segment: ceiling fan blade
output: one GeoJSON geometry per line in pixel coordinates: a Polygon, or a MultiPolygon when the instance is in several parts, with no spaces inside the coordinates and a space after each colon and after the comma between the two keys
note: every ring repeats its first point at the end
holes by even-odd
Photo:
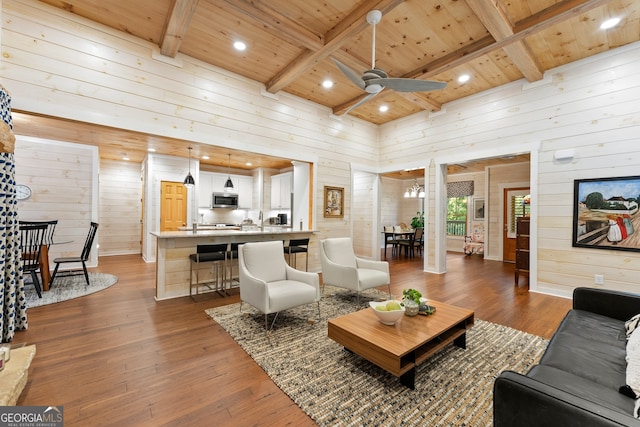
{"type": "Polygon", "coordinates": [[[365,83],[359,74],[354,71],[336,59],[332,57],[331,58],[338,68],[357,86],[364,91],[365,83]]]}
{"type": "Polygon", "coordinates": [[[343,114],[344,115],[348,114],[351,111],[358,107],[367,102],[381,92],[380,90],[380,92],[372,93],[369,94],[363,98],[355,104],[348,108],[343,114]]]}
{"type": "Polygon", "coordinates": [[[400,92],[416,92],[429,91],[442,89],[448,84],[444,82],[431,81],[402,78],[380,78],[372,81],[392,90],[400,92]]]}

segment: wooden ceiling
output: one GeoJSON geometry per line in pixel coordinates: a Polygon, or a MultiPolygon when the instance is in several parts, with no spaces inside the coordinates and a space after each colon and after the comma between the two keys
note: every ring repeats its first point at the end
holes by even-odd
{"type": "Polygon", "coordinates": [[[438,111],[448,102],[522,79],[532,82],[542,79],[546,70],[640,40],[640,10],[637,0],[444,0],[135,0],[40,0],[46,3],[157,44],[164,55],[171,57],[182,53],[262,83],[269,93],[284,91],[326,106],[338,116],[362,99],[364,93],[342,74],[330,58],[335,58],[359,73],[371,67],[372,30],[364,18],[371,9],[382,10],[382,20],[376,27],[376,67],[383,69],[392,77],[435,80],[448,83],[444,90],[418,93],[399,93],[386,89],[371,100],[350,111],[350,115],[379,125],[421,111],[438,111]],[[600,23],[611,17],[621,17],[621,24],[609,30],[600,30],[600,23]],[[248,45],[244,52],[235,51],[232,44],[239,39],[248,45]],[[334,87],[326,90],[321,84],[326,78],[334,81],[334,87]],[[457,79],[462,73],[471,76],[467,83],[459,83],[457,79]],[[378,108],[384,104],[390,108],[382,114],[378,108]]]}

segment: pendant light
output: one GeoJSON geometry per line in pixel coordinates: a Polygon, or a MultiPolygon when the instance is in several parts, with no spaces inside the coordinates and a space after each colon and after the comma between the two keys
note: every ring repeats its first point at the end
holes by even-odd
{"type": "Polygon", "coordinates": [[[188,188],[191,188],[195,186],[195,181],[191,173],[190,164],[192,147],[188,147],[189,153],[189,170],[187,175],[184,180],[183,185],[188,188]]]}
{"type": "Polygon", "coordinates": [[[224,187],[224,191],[227,192],[234,190],[234,186],[230,177],[230,158],[231,154],[229,152],[228,157],[229,155],[228,172],[228,177],[225,183],[224,187]]]}

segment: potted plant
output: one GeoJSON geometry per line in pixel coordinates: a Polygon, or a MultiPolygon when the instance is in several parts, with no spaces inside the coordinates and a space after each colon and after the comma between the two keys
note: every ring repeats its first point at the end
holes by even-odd
{"type": "Polygon", "coordinates": [[[403,304],[405,308],[405,315],[409,316],[413,316],[417,315],[419,310],[420,304],[420,298],[423,296],[420,292],[414,289],[404,289],[403,292],[403,304]]]}
{"type": "Polygon", "coordinates": [[[413,217],[411,221],[411,225],[413,229],[420,228],[424,228],[424,213],[422,212],[418,212],[417,211],[416,216],[413,217]]]}

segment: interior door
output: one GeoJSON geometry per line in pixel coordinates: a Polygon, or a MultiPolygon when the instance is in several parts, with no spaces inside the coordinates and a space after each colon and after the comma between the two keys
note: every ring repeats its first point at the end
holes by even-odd
{"type": "Polygon", "coordinates": [[[515,263],[516,235],[516,218],[525,214],[526,207],[522,204],[522,199],[530,193],[530,187],[523,188],[505,188],[504,192],[503,237],[503,262],[510,262],[515,263]]]}
{"type": "Polygon", "coordinates": [[[161,181],[161,188],[160,224],[160,231],[178,231],[178,228],[186,226],[187,208],[187,189],[182,182],[175,182],[161,181]]]}

